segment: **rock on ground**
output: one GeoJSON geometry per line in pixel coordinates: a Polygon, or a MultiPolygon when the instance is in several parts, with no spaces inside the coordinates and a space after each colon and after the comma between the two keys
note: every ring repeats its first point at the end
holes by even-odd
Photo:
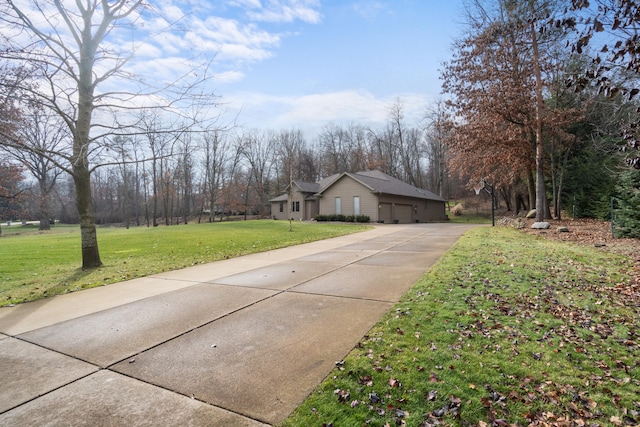
{"type": "Polygon", "coordinates": [[[549,229],[550,227],[550,223],[546,222],[536,222],[530,227],[533,229],[549,229]]]}

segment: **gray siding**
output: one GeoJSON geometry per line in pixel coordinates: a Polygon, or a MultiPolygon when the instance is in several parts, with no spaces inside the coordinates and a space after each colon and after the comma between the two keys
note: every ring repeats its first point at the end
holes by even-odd
{"type": "Polygon", "coordinates": [[[378,199],[376,195],[372,193],[370,189],[347,176],[343,176],[339,181],[323,192],[320,200],[319,213],[326,215],[336,214],[335,209],[335,201],[336,197],[341,197],[341,214],[346,215],[354,215],[354,196],[360,196],[360,215],[366,215],[370,217],[371,221],[378,221],[378,199]]]}
{"type": "Polygon", "coordinates": [[[305,203],[305,207],[304,216],[306,220],[311,220],[315,218],[318,214],[319,212],[319,208],[318,201],[316,200],[306,200],[305,203]]]}
{"type": "Polygon", "coordinates": [[[296,201],[299,207],[299,211],[291,212],[291,218],[295,220],[299,220],[304,219],[306,214],[305,211],[308,210],[308,206],[305,202],[304,198],[304,194],[299,191],[294,191],[291,198],[291,202],[287,201],[283,202],[283,212],[280,212],[280,202],[271,202],[271,211],[273,219],[287,220],[289,219],[290,209],[289,203],[293,202],[295,205],[296,201]]]}
{"type": "Polygon", "coordinates": [[[281,220],[287,219],[288,211],[287,203],[286,201],[281,203],[283,203],[283,212],[280,212],[280,203],[282,202],[271,202],[271,214],[272,218],[276,219],[281,220]]]}
{"type": "Polygon", "coordinates": [[[434,201],[428,200],[430,201],[426,201],[425,214],[427,218],[426,222],[427,221],[443,221],[448,219],[446,213],[446,209],[445,202],[434,201]]]}

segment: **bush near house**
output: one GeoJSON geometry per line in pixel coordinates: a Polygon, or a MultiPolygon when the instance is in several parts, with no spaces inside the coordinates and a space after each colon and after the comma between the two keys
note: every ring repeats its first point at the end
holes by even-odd
{"type": "Polygon", "coordinates": [[[366,223],[370,222],[370,216],[364,215],[347,216],[340,214],[332,214],[330,215],[316,215],[315,220],[319,222],[329,221],[338,222],[349,222],[366,223]]]}

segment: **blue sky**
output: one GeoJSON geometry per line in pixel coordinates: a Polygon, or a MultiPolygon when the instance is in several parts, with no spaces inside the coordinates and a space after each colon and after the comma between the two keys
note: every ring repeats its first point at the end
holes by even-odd
{"type": "MultiPolygon", "coordinates": [[[[187,16],[188,0],[165,0],[157,6],[166,22],[176,19],[183,31],[156,32],[159,36],[145,39],[138,47],[136,54],[146,69],[186,69],[185,51],[215,57],[213,89],[221,98],[227,121],[238,114],[238,123],[246,128],[269,129],[303,129],[310,139],[326,124],[360,124],[379,129],[385,125],[391,105],[399,99],[403,106],[408,126],[415,124],[432,102],[438,98],[440,90],[439,70],[441,63],[449,58],[452,40],[461,34],[462,0],[212,0],[198,3],[187,16]]],[[[146,29],[161,28],[163,23],[146,19],[146,29]]]]}

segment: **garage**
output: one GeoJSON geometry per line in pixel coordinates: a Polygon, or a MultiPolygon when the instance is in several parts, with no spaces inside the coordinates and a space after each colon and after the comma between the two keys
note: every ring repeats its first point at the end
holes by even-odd
{"type": "Polygon", "coordinates": [[[392,204],[390,203],[380,203],[379,206],[379,221],[381,222],[388,223],[392,223],[392,204]]]}
{"type": "Polygon", "coordinates": [[[395,204],[395,217],[394,219],[398,221],[398,223],[406,224],[412,222],[412,205],[400,204],[395,204]]]}

